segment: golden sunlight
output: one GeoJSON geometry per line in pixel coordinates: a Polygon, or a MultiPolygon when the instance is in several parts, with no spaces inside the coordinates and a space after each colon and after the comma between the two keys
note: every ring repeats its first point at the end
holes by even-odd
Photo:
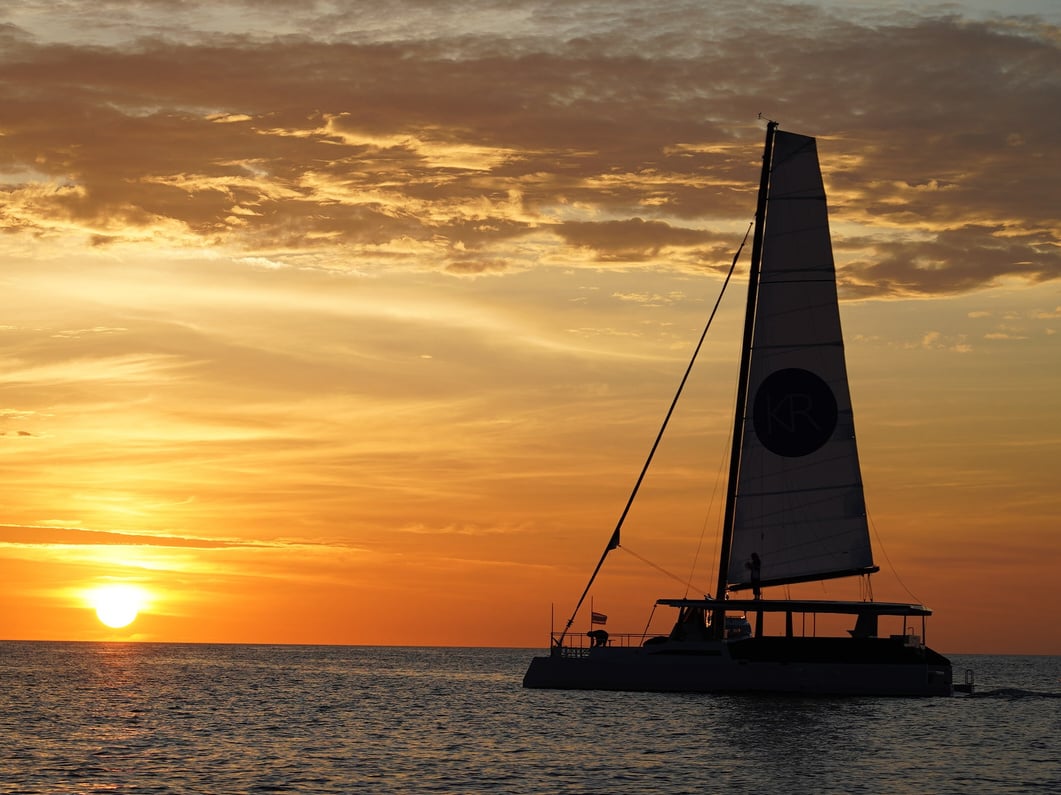
{"type": "Polygon", "coordinates": [[[97,616],[102,623],[111,628],[121,628],[127,626],[133,622],[145,605],[147,598],[146,592],[141,588],[132,585],[117,584],[103,586],[93,589],[88,595],[89,602],[95,609],[97,616]]]}

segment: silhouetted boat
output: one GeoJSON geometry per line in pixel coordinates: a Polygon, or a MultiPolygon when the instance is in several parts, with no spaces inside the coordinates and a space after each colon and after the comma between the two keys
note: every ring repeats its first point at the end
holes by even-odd
{"type": "MultiPolygon", "coordinates": [[[[763,598],[763,588],[844,577],[867,576],[876,571],[869,537],[845,361],[826,203],[815,139],[777,130],[776,122],[768,122],[757,207],[718,578],[717,599],[658,599],[657,604],[678,609],[676,621],[669,635],[608,637],[600,631],[588,647],[582,637],[554,631],[549,656],[534,657],[522,683],[529,688],[594,689],[645,691],[731,691],[894,696],[931,696],[952,694],[952,666],[946,658],[924,645],[925,618],[932,612],[920,604],[763,598]],[[818,616],[849,616],[854,626],[841,636],[817,636],[818,616]],[[766,615],[772,615],[779,626],[764,631],[766,615]],[[727,598],[732,594],[751,591],[751,598],[727,598]],[[895,624],[894,633],[881,633],[884,624],[895,624]],[[920,634],[909,626],[919,622],[920,634]]],[[[618,526],[600,560],[620,545],[618,526]]]]}

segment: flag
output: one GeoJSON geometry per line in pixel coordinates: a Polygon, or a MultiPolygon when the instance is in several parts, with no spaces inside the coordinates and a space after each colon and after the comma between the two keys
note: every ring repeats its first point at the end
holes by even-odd
{"type": "Polygon", "coordinates": [[[607,618],[605,614],[597,612],[591,612],[591,624],[606,624],[607,618]]]}

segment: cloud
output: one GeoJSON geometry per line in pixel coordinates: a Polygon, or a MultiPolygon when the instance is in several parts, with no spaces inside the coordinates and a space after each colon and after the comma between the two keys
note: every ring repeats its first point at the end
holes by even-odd
{"type": "Polygon", "coordinates": [[[86,4],[81,27],[61,38],[53,19],[13,15],[50,36],[33,36],[8,22],[0,72],[4,152],[2,205],[9,230],[31,236],[83,236],[92,243],[139,241],[202,248],[223,245],[282,264],[314,251],[331,263],[447,271],[458,276],[500,271],[521,250],[520,265],[559,254],[540,233],[551,229],[564,245],[593,254],[589,263],[694,268],[696,259],[673,250],[694,248],[751,217],[761,110],[786,128],[819,135],[842,265],[851,289],[866,295],[911,295],[975,291],[1010,276],[1037,282],[1059,277],[1055,130],[1061,122],[1061,64],[1055,28],[1029,17],[975,21],[959,17],[861,16],[803,6],[752,3],[666,4],[648,18],[624,3],[604,18],[586,6],[485,4],[474,21],[459,13],[463,6],[407,3],[380,14],[367,5],[283,17],[273,5],[249,32],[227,29],[213,7],[203,6],[197,33],[192,12],[177,13],[168,28],[145,3],[125,22],[132,27],[107,37],[86,4]],[[103,43],[79,41],[78,31],[93,23],[103,43]],[[847,256],[849,235],[867,250],[847,256]]]}
{"type": "Polygon", "coordinates": [[[964,334],[952,335],[944,335],[941,331],[934,330],[924,333],[916,346],[928,350],[945,350],[957,353],[968,353],[973,350],[972,346],[967,342],[964,334]]]}
{"type": "Polygon", "coordinates": [[[913,242],[881,241],[872,246],[876,259],[872,261],[859,258],[850,262],[843,278],[845,288],[856,293],[878,295],[882,293],[906,296],[931,293],[940,294],[961,293],[998,285],[1008,278],[1018,277],[1029,282],[1051,281],[1061,277],[1061,247],[1048,247],[1041,236],[1027,234],[1015,236],[998,227],[971,226],[958,229],[940,231],[929,239],[913,242]]]}
{"type": "Polygon", "coordinates": [[[445,269],[449,272],[464,275],[478,275],[495,273],[501,273],[508,270],[509,266],[506,262],[497,260],[456,260],[448,263],[445,269]]]}
{"type": "Polygon", "coordinates": [[[0,545],[38,546],[63,545],[174,547],[182,548],[213,549],[267,546],[260,542],[256,542],[195,538],[166,535],[152,535],[71,528],[40,526],[0,525],[0,545]]]}
{"type": "Polygon", "coordinates": [[[677,229],[661,221],[647,221],[636,217],[628,220],[599,222],[568,222],[557,228],[557,233],[570,244],[592,250],[597,260],[632,262],[644,261],[658,257],[663,249],[668,246],[685,247],[705,242],[712,236],[696,230],[677,229]]]}

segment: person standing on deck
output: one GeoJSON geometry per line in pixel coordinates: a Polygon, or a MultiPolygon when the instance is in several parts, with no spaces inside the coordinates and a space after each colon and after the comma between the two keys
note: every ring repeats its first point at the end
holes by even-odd
{"type": "Polygon", "coordinates": [[[754,599],[758,600],[761,596],[761,587],[760,583],[761,569],[761,560],[757,553],[753,552],[751,555],[750,562],[746,563],[746,567],[750,570],[750,580],[753,592],[754,599]]]}

